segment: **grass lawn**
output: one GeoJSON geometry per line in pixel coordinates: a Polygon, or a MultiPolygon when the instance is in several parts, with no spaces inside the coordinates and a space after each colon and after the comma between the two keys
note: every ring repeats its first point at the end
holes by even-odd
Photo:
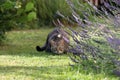
{"type": "Polygon", "coordinates": [[[42,46],[45,42],[47,34],[54,29],[52,28],[42,28],[38,30],[31,30],[17,31],[13,31],[6,33],[7,40],[6,41],[5,40],[6,44],[0,47],[0,80],[120,80],[120,78],[115,76],[111,74],[107,74],[106,72],[102,71],[99,73],[95,73],[91,70],[83,70],[81,65],[77,68],[74,68],[69,65],[69,63],[70,63],[74,64],[72,62],[67,55],[54,55],[50,53],[42,52],[38,52],[35,50],[35,46],[38,45],[42,46]]]}

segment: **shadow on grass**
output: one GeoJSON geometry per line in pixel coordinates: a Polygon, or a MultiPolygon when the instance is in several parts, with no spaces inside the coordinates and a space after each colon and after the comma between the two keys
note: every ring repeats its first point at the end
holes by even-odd
{"type": "Polygon", "coordinates": [[[53,55],[53,56],[56,54],[50,53],[44,52],[46,51],[40,52],[36,51],[35,46],[25,46],[21,45],[23,46],[19,45],[3,45],[5,46],[1,46],[0,49],[0,55],[11,55],[24,56],[30,57],[35,56],[46,56],[53,55]]]}
{"type": "Polygon", "coordinates": [[[65,66],[43,66],[39,67],[33,66],[0,66],[0,74],[4,74],[5,76],[8,75],[9,76],[11,74],[18,75],[22,75],[26,77],[29,76],[36,78],[34,79],[38,78],[47,79],[58,80],[59,78],[59,80],[63,79],[68,75],[65,75],[61,74],[65,71],[68,71],[65,69],[68,69],[63,67],[65,66]]]}
{"type": "MultiPolygon", "coordinates": [[[[43,66],[39,67],[35,66],[0,66],[0,74],[2,74],[6,76],[8,75],[9,76],[11,74],[15,76],[16,77],[20,75],[26,77],[32,77],[36,79],[40,79],[38,78],[45,80],[47,79],[52,80],[50,79],[55,80],[65,80],[69,78],[70,79],[74,79],[76,74],[77,75],[79,75],[75,73],[77,72],[74,68],[74,70],[69,66],[65,67],[67,66],[43,66]]],[[[115,75],[114,77],[114,75],[103,72],[102,76],[98,76],[102,74],[100,73],[94,73],[94,71],[85,70],[87,71],[85,73],[84,70],[82,71],[79,73],[83,75],[81,76],[86,76],[86,77],[91,74],[92,77],[96,75],[96,76],[101,77],[110,77],[108,78],[116,77],[115,75]]],[[[117,78],[115,79],[119,80],[117,78]]],[[[81,78],[80,75],[79,77],[81,78]]]]}
{"type": "Polygon", "coordinates": [[[54,53],[51,52],[47,52],[43,51],[39,52],[36,50],[36,45],[35,44],[33,45],[24,45],[26,46],[20,45],[8,45],[0,46],[0,55],[9,55],[22,56],[30,57],[37,56],[42,56],[40,57],[44,56],[42,57],[55,56],[66,56],[66,54],[58,55],[54,53]]]}

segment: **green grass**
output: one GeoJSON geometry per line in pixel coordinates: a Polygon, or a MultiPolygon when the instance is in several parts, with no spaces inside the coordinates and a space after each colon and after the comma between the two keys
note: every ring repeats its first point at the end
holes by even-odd
{"type": "Polygon", "coordinates": [[[54,29],[52,28],[42,28],[38,30],[33,30],[17,31],[13,31],[6,33],[7,40],[6,41],[5,40],[6,44],[0,47],[0,80],[119,80],[119,77],[114,76],[113,74],[109,74],[103,71],[102,71],[99,73],[94,73],[94,70],[84,70],[82,66],[73,67],[69,66],[69,63],[73,64],[72,62],[67,55],[54,55],[51,53],[42,52],[38,52],[35,50],[35,46],[38,45],[42,46],[44,43],[46,39],[47,34],[54,29]]]}

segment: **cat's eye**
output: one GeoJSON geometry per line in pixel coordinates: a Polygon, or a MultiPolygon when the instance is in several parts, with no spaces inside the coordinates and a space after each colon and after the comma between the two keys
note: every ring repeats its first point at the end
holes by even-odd
{"type": "Polygon", "coordinates": [[[57,37],[60,38],[63,36],[60,34],[58,34],[57,37]]]}

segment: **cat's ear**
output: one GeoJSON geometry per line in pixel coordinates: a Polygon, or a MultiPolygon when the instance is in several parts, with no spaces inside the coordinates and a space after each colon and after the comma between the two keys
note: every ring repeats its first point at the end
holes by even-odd
{"type": "Polygon", "coordinates": [[[60,34],[58,34],[57,37],[60,38],[63,36],[60,34]]]}

